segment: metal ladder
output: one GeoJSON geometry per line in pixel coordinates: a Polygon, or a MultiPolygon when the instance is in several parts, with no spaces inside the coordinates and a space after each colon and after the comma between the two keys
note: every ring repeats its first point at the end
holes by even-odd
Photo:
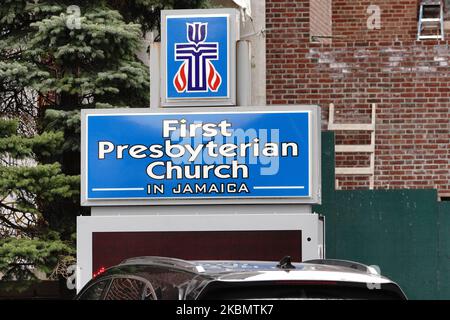
{"type": "Polygon", "coordinates": [[[418,27],[417,40],[430,40],[428,39],[444,40],[444,4],[442,0],[421,0],[420,7],[418,27]],[[432,17],[425,17],[428,10],[435,11],[438,16],[432,17]],[[422,34],[426,29],[431,30],[435,29],[437,34],[422,34]]]}

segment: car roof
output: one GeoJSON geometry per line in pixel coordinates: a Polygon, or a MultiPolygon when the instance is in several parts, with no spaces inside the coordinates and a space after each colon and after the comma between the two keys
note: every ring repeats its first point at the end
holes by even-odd
{"type": "Polygon", "coordinates": [[[142,265],[149,265],[153,266],[166,267],[192,273],[196,275],[208,277],[221,281],[229,282],[246,281],[267,281],[271,280],[278,281],[302,281],[306,280],[313,281],[329,281],[352,282],[377,283],[392,283],[389,279],[382,276],[369,267],[355,262],[339,260],[316,260],[299,263],[291,263],[290,268],[286,269],[281,268],[279,262],[271,261],[249,261],[215,260],[193,261],[162,257],[145,256],[128,259],[122,262],[119,266],[142,265]]]}

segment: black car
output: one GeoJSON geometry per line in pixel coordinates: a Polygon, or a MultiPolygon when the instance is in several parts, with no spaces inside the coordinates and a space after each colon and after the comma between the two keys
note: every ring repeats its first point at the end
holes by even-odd
{"type": "Polygon", "coordinates": [[[358,263],[336,260],[318,260],[300,263],[291,263],[289,256],[278,262],[214,261],[190,261],[159,257],[139,257],[126,260],[118,265],[108,269],[93,279],[81,290],[75,299],[86,300],[200,300],[245,299],[376,299],[405,300],[406,296],[398,285],[377,273],[374,269],[358,263]]]}

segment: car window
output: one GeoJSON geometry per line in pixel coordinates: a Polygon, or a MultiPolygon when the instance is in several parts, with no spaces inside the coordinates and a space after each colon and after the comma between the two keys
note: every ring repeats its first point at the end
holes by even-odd
{"type": "Polygon", "coordinates": [[[190,281],[192,279],[192,275],[186,272],[179,271],[166,268],[144,266],[140,266],[140,268],[136,270],[130,272],[129,268],[127,272],[146,279],[149,283],[150,282],[155,292],[157,299],[170,300],[178,300],[180,296],[182,290],[180,287],[186,286],[190,281]]]}
{"type": "Polygon", "coordinates": [[[105,297],[105,300],[137,300],[148,299],[152,300],[151,296],[154,297],[154,292],[148,284],[140,280],[133,278],[117,278],[113,279],[109,289],[105,297]]]}
{"type": "Polygon", "coordinates": [[[105,289],[110,280],[108,279],[101,281],[97,282],[92,285],[81,295],[79,299],[82,300],[100,300],[105,289]]]}

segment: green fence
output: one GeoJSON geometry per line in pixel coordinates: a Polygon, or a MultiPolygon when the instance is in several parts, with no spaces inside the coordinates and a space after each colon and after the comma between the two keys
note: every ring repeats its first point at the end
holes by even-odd
{"type": "Polygon", "coordinates": [[[438,205],[438,226],[439,230],[438,239],[439,247],[438,245],[439,252],[438,259],[437,278],[437,282],[438,298],[443,299],[450,299],[450,202],[440,202],[438,205]]]}
{"type": "Polygon", "coordinates": [[[322,205],[313,207],[315,211],[326,216],[326,243],[327,257],[353,260],[372,265],[378,265],[384,275],[399,283],[410,299],[450,299],[450,202],[437,202],[437,190],[374,190],[334,191],[334,170],[335,166],[334,149],[334,133],[324,132],[322,136],[323,153],[322,158],[322,191],[322,205]]]}

